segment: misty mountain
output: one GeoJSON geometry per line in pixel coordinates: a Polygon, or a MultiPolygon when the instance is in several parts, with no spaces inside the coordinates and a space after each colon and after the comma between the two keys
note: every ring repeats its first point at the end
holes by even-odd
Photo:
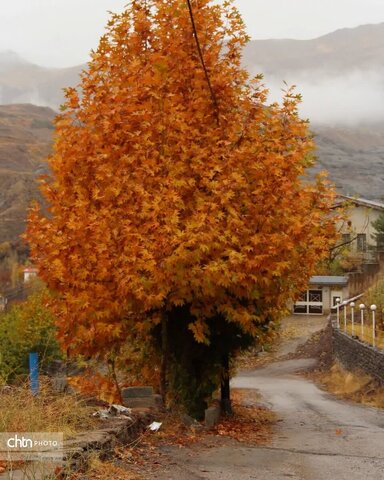
{"type": "Polygon", "coordinates": [[[262,72],[267,76],[281,77],[282,78],[304,72],[312,77],[323,76],[337,76],[358,71],[362,71],[382,69],[384,65],[384,23],[372,25],[366,25],[355,28],[345,28],[312,40],[257,40],[249,42],[244,51],[244,64],[254,72],[262,72]]]}
{"type": "Polygon", "coordinates": [[[12,69],[21,65],[26,65],[29,63],[23,59],[16,53],[12,51],[3,51],[1,52],[0,53],[0,72],[6,72],[12,69]]]}
{"type": "Polygon", "coordinates": [[[331,178],[341,193],[352,195],[358,195],[371,199],[384,198],[384,23],[374,25],[366,25],[351,29],[342,29],[313,40],[261,40],[251,41],[245,49],[243,59],[244,64],[252,74],[262,72],[265,76],[265,84],[270,90],[272,100],[280,100],[285,80],[289,85],[296,84],[297,92],[302,94],[304,100],[299,110],[303,117],[310,119],[312,129],[316,136],[318,162],[315,171],[328,170],[331,178]]]}
{"type": "Polygon", "coordinates": [[[351,29],[343,29],[313,40],[260,40],[250,42],[244,50],[244,64],[252,74],[262,72],[265,76],[265,84],[269,88],[272,100],[280,100],[285,81],[288,85],[297,85],[296,91],[303,95],[303,102],[300,108],[300,113],[314,124],[322,123],[327,124],[333,123],[346,125],[354,125],[361,123],[384,122],[384,52],[384,23],[376,25],[366,25],[351,29]]]}
{"type": "MultiPolygon", "coordinates": [[[[304,100],[309,106],[304,111],[311,119],[316,121],[316,113],[320,90],[316,90],[317,104],[310,104],[313,91],[306,91],[308,87],[315,88],[320,85],[324,89],[323,95],[325,102],[332,96],[344,97],[346,88],[353,104],[353,90],[365,80],[364,86],[373,85],[384,93],[384,23],[374,25],[366,25],[350,29],[346,28],[312,40],[252,40],[244,49],[243,62],[252,74],[263,73],[268,87],[279,92],[284,82],[297,85],[298,91],[304,93],[304,100]]],[[[26,61],[13,52],[0,52],[0,104],[31,103],[56,109],[63,101],[62,88],[70,86],[76,86],[79,82],[79,74],[85,66],[83,65],[60,69],[44,68],[26,61]]],[[[374,104],[369,87],[365,90],[366,102],[374,104]]],[[[362,95],[363,91],[361,87],[355,96],[362,95]]]]}
{"type": "Polygon", "coordinates": [[[6,52],[0,52],[0,104],[4,105],[9,104],[16,104],[29,103],[41,106],[46,106],[51,108],[57,110],[64,100],[63,88],[70,86],[76,86],[79,82],[79,74],[84,66],[78,66],[60,69],[46,68],[27,62],[15,53],[8,51],[6,52]]]}

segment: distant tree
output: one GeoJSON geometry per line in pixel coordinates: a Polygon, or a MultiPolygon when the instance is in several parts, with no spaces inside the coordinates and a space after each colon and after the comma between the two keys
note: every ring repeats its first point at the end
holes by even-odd
{"type": "Polygon", "coordinates": [[[375,230],[376,231],[372,236],[375,240],[377,245],[381,247],[384,247],[384,212],[382,212],[379,216],[376,221],[372,222],[371,224],[375,230]]]}
{"type": "Polygon", "coordinates": [[[52,360],[61,358],[61,352],[56,337],[55,319],[51,311],[48,307],[49,299],[49,294],[46,289],[41,289],[31,295],[25,302],[12,305],[8,312],[0,314],[0,383],[12,381],[18,375],[28,373],[28,354],[31,352],[38,352],[40,361],[40,366],[43,370],[52,360]]]}
{"type": "Polygon", "coordinates": [[[299,118],[297,108],[300,98],[288,89],[281,106],[266,103],[266,90],[241,67],[241,52],[248,39],[239,13],[228,0],[219,6],[208,0],[134,0],[121,15],[113,14],[83,77],[79,89],[68,88],[63,113],[57,118],[54,151],[49,161],[52,177],[44,181],[43,191],[50,208],[47,214],[35,206],[30,213],[28,233],[32,256],[44,281],[56,292],[60,339],[65,347],[75,353],[106,357],[126,342],[134,328],[149,332],[162,349],[162,392],[168,382],[176,395],[177,388],[190,389],[180,399],[193,398],[185,408],[200,416],[208,396],[221,382],[224,400],[229,404],[228,379],[230,357],[252,340],[262,342],[286,307],[287,301],[304,289],[318,262],[326,256],[335,239],[335,226],[329,214],[334,194],[321,175],[314,183],[304,179],[307,167],[311,166],[313,144],[307,123],[299,118]],[[180,386],[170,378],[177,368],[180,386]]]}

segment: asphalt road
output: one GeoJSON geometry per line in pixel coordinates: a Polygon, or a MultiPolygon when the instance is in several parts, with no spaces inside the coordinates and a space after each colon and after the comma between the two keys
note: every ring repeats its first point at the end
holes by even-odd
{"type": "MultiPolygon", "coordinates": [[[[297,372],[310,366],[314,361],[310,359],[278,361],[265,367],[241,374],[233,380],[232,385],[239,388],[256,389],[262,394],[263,401],[275,411],[280,419],[276,427],[276,434],[269,447],[246,447],[234,441],[226,441],[223,445],[207,447],[195,445],[190,448],[181,449],[170,447],[165,450],[170,457],[172,465],[165,471],[155,476],[159,480],[243,480],[258,479],[285,480],[289,479],[306,480],[351,480],[384,479],[384,411],[339,400],[321,390],[310,381],[298,375],[297,372]]],[[[283,350],[287,351],[287,345],[283,345],[283,350]]]]}

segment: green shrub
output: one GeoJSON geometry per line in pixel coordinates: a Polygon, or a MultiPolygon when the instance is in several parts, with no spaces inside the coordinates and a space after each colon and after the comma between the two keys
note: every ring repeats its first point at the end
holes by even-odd
{"type": "Polygon", "coordinates": [[[49,300],[49,295],[46,288],[29,296],[25,302],[13,305],[9,311],[0,315],[0,384],[14,380],[16,376],[28,373],[28,354],[31,352],[38,352],[40,361],[40,368],[44,368],[47,364],[53,360],[61,357],[60,349],[55,337],[56,330],[54,322],[54,318],[47,305],[49,300]]]}

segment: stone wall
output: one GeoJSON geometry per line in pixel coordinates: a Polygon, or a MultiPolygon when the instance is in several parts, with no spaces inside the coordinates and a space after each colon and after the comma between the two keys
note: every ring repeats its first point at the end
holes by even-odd
{"type": "Polygon", "coordinates": [[[332,336],[333,352],[334,357],[339,360],[342,365],[348,370],[352,371],[361,370],[384,383],[384,351],[380,350],[347,335],[345,333],[334,327],[332,336]]]}

